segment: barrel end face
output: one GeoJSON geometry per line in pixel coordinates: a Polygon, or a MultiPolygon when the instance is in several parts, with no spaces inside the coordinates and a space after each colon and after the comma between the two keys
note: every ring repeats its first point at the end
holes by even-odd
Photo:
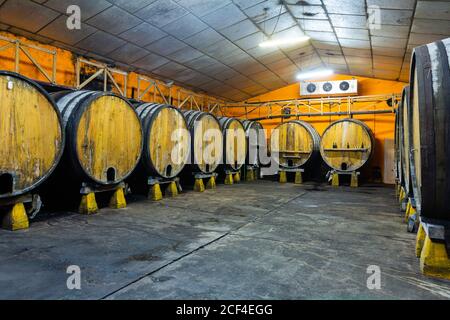
{"type": "Polygon", "coordinates": [[[81,201],[79,207],[79,213],[82,214],[94,214],[98,212],[98,206],[96,200],[95,193],[91,192],[82,196],[81,201]]]}
{"type": "Polygon", "coordinates": [[[178,194],[178,189],[177,185],[175,181],[171,181],[166,189],[166,195],[169,197],[176,197],[178,194]]]}
{"type": "Polygon", "coordinates": [[[425,236],[423,247],[421,251],[420,260],[420,268],[422,273],[427,276],[450,280],[450,260],[447,254],[445,243],[437,242],[433,241],[427,236],[425,236]]]}
{"type": "Polygon", "coordinates": [[[279,183],[287,183],[287,175],[286,171],[280,171],[279,174],[279,183]]]}
{"type": "Polygon", "coordinates": [[[161,188],[159,184],[155,184],[150,186],[149,194],[148,195],[148,199],[152,200],[153,201],[159,201],[163,199],[161,188]]]}
{"type": "Polygon", "coordinates": [[[127,205],[126,198],[125,200],[124,189],[122,188],[118,188],[120,189],[115,190],[111,198],[109,203],[109,207],[113,209],[118,209],[125,208],[127,205]]]}
{"type": "MultiPolygon", "coordinates": [[[[204,183],[202,178],[197,178],[196,180],[195,178],[194,187],[194,191],[197,192],[204,192],[205,190],[205,188],[204,183]]],[[[214,178],[213,176],[212,178],[214,178]]]]}
{"type": "Polygon", "coordinates": [[[206,188],[209,189],[215,189],[216,187],[216,180],[214,176],[213,176],[211,177],[210,177],[207,183],[206,188]]]}
{"type": "Polygon", "coordinates": [[[17,203],[7,212],[3,219],[2,224],[2,228],[6,230],[13,231],[28,229],[29,227],[29,221],[23,203],[17,203]]]}
{"type": "Polygon", "coordinates": [[[298,171],[299,172],[295,172],[295,184],[303,184],[303,179],[302,172],[298,171]]]}

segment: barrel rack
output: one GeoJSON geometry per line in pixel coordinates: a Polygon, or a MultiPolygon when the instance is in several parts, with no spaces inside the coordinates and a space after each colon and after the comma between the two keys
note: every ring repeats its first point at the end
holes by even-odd
{"type": "Polygon", "coordinates": [[[180,183],[180,179],[177,177],[168,179],[157,177],[149,177],[147,183],[149,187],[148,198],[153,201],[158,201],[163,199],[163,194],[161,189],[161,185],[168,185],[165,190],[165,196],[170,197],[175,197],[183,190],[180,183]]]}
{"type": "Polygon", "coordinates": [[[108,192],[112,193],[109,203],[109,207],[114,209],[118,209],[125,208],[127,204],[125,197],[126,190],[128,189],[127,185],[123,182],[115,185],[107,186],[102,186],[90,183],[83,182],[80,190],[81,198],[79,209],[79,213],[84,214],[92,214],[97,213],[99,209],[97,203],[96,198],[96,194],[108,192]]]}
{"type": "Polygon", "coordinates": [[[194,191],[199,192],[204,192],[206,188],[207,189],[215,189],[216,187],[216,181],[218,174],[214,172],[211,173],[193,172],[194,179],[194,191]],[[203,180],[208,178],[208,182],[205,185],[203,180]]]}
{"type": "Polygon", "coordinates": [[[359,186],[359,178],[360,172],[358,171],[344,171],[332,170],[327,173],[326,177],[333,187],[339,187],[340,185],[340,178],[338,178],[342,175],[350,175],[351,177],[350,187],[351,187],[355,188],[359,186]]]}
{"type": "Polygon", "coordinates": [[[282,183],[287,183],[288,179],[287,178],[287,174],[289,173],[293,173],[295,174],[294,183],[297,184],[303,184],[303,173],[306,171],[302,168],[280,168],[279,171],[279,182],[282,183]]]}

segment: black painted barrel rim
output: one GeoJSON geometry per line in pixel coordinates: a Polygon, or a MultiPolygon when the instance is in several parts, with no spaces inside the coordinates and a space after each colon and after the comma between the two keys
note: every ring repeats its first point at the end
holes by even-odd
{"type": "MultiPolygon", "coordinates": [[[[68,125],[70,136],[69,143],[67,147],[71,150],[72,154],[77,155],[76,139],[81,117],[86,109],[92,102],[101,97],[108,96],[117,97],[126,103],[134,113],[139,124],[141,124],[140,119],[135,109],[129,101],[123,97],[113,92],[91,91],[92,92],[78,102],[76,105],[74,110],[70,116],[68,121],[68,125]]],[[[143,132],[142,125],[140,125],[141,139],[140,153],[133,168],[118,181],[110,182],[105,182],[97,179],[87,172],[81,163],[79,157],[69,157],[73,160],[73,164],[77,166],[84,174],[88,178],[93,182],[100,185],[117,185],[129,177],[136,168],[142,156],[143,142],[143,132]]]]}
{"type": "Polygon", "coordinates": [[[59,123],[61,138],[60,145],[60,149],[55,158],[54,164],[50,168],[45,175],[44,175],[31,186],[20,190],[20,192],[14,192],[5,196],[0,195],[0,199],[14,197],[26,194],[40,186],[43,182],[47,180],[54,171],[58,165],[61,160],[65,147],[66,136],[61,114],[53,98],[41,85],[34,81],[26,77],[14,72],[8,71],[0,71],[0,75],[8,76],[20,79],[21,80],[36,88],[41,94],[45,96],[50,103],[56,113],[59,123]]]}
{"type": "MultiPolygon", "coordinates": [[[[223,155],[222,153],[223,161],[225,166],[232,169],[233,170],[240,170],[244,165],[244,163],[238,165],[237,169],[232,165],[224,163],[226,162],[226,143],[227,145],[226,136],[226,131],[229,127],[230,123],[234,121],[236,121],[240,124],[245,135],[245,130],[242,121],[236,118],[228,117],[219,117],[219,122],[221,125],[222,130],[223,134],[223,155]]],[[[245,153],[247,154],[248,147],[247,144],[247,140],[245,140],[245,149],[246,149],[245,153]]]]}
{"type": "Polygon", "coordinates": [[[181,115],[187,129],[189,128],[185,117],[182,111],[178,108],[172,105],[165,104],[149,103],[144,103],[139,106],[146,105],[147,108],[155,108],[154,112],[147,114],[144,118],[140,118],[143,125],[142,125],[144,133],[143,140],[142,138],[144,144],[142,149],[146,148],[148,150],[143,150],[142,154],[141,161],[144,166],[149,174],[155,173],[160,177],[168,179],[176,177],[182,170],[186,166],[187,162],[187,156],[183,166],[178,173],[169,176],[163,175],[157,171],[153,161],[149,155],[149,144],[147,143],[150,132],[152,128],[153,122],[155,118],[163,109],[168,108],[175,110],[181,115]]]}
{"type": "MultiPolygon", "coordinates": [[[[327,131],[331,129],[335,124],[343,122],[352,122],[358,124],[362,127],[363,127],[369,136],[371,141],[371,152],[369,156],[365,162],[359,167],[354,170],[358,170],[362,168],[368,164],[371,160],[374,154],[375,148],[375,140],[374,135],[372,131],[368,125],[364,122],[363,121],[351,118],[346,118],[344,119],[340,119],[333,122],[326,128],[322,134],[321,138],[323,139],[323,137],[327,131]]],[[[322,144],[320,147],[320,152],[321,156],[324,161],[330,168],[335,169],[328,162],[322,150],[322,144]]]]}
{"type": "Polygon", "coordinates": [[[277,129],[282,126],[290,123],[294,123],[299,125],[303,127],[311,136],[313,144],[313,149],[310,154],[308,158],[303,164],[296,166],[285,166],[281,164],[277,161],[278,165],[283,168],[292,169],[304,167],[310,163],[313,160],[321,153],[319,152],[320,146],[320,140],[321,138],[318,132],[315,128],[315,127],[308,123],[308,122],[301,120],[292,120],[287,122],[281,123],[274,128],[272,132],[271,139],[272,142],[273,131],[277,129]]]}

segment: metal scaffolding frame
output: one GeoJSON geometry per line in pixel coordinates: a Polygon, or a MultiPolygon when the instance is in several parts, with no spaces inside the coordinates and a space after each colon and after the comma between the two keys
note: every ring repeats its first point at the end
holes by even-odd
{"type": "Polygon", "coordinates": [[[381,114],[394,113],[401,99],[401,94],[390,94],[388,95],[354,96],[305,99],[281,100],[277,100],[257,102],[249,102],[241,104],[230,104],[222,106],[224,108],[240,108],[245,110],[245,114],[243,115],[246,119],[255,121],[273,119],[279,118],[284,119],[295,117],[299,118],[303,116],[311,117],[316,116],[350,116],[360,114],[381,114]],[[263,117],[257,117],[249,118],[249,114],[259,109],[263,109],[267,108],[267,115],[263,117]],[[387,106],[380,107],[384,101],[387,106]],[[296,112],[291,112],[293,108],[296,112]],[[248,111],[249,107],[252,110],[248,111]]]}
{"type": "Polygon", "coordinates": [[[128,73],[124,71],[109,67],[107,64],[97,62],[93,62],[85,59],[81,57],[78,57],[76,63],[76,89],[79,90],[83,88],[91,82],[100,75],[103,74],[104,76],[104,91],[107,91],[108,79],[111,81],[114,86],[123,97],[127,97],[127,87],[128,73]],[[91,66],[99,69],[92,75],[81,84],[81,68],[83,64],[91,66]],[[124,79],[123,89],[119,86],[113,76],[113,74],[123,75],[124,79]]]}
{"type": "Polygon", "coordinates": [[[45,78],[52,84],[56,84],[56,72],[57,54],[57,50],[50,50],[30,44],[25,43],[17,39],[11,39],[0,35],[0,41],[6,42],[8,43],[0,47],[0,52],[7,50],[14,47],[14,53],[13,57],[14,61],[14,72],[20,73],[20,52],[23,52],[25,55],[45,78]],[[33,56],[29,49],[31,49],[46,53],[52,56],[52,72],[50,76],[33,56]]]}
{"type": "Polygon", "coordinates": [[[158,96],[162,98],[163,101],[167,104],[171,104],[172,96],[172,86],[161,82],[156,80],[151,79],[143,75],[137,74],[137,98],[141,101],[147,93],[152,96],[153,101],[156,102],[158,96]],[[167,89],[169,94],[168,98],[164,95],[162,87],[167,89]],[[141,91],[141,83],[147,84],[146,85],[145,89],[141,91]]]}

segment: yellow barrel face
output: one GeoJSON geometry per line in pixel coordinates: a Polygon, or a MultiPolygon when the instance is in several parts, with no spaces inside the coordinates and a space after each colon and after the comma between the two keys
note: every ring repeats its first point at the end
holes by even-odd
{"type": "Polygon", "coordinates": [[[323,134],[321,142],[321,153],[324,161],[333,169],[341,171],[353,171],[362,167],[369,159],[373,149],[371,138],[366,129],[360,124],[350,121],[346,121],[344,120],[330,125],[323,134]]]}
{"type": "Polygon", "coordinates": [[[214,117],[210,115],[204,115],[200,120],[195,123],[193,140],[194,144],[194,161],[203,172],[213,172],[218,166],[222,158],[223,140],[220,125],[214,117]]]}
{"type": "Polygon", "coordinates": [[[169,177],[176,176],[182,170],[186,163],[189,150],[189,136],[187,126],[183,116],[179,111],[173,108],[162,108],[153,120],[148,139],[149,143],[148,150],[150,157],[152,160],[154,169],[164,177],[169,177]]]}
{"type": "Polygon", "coordinates": [[[226,164],[228,164],[235,169],[239,169],[242,164],[245,164],[246,154],[247,150],[246,145],[246,136],[243,127],[239,121],[233,120],[229,125],[228,129],[226,131],[226,152],[225,150],[226,158],[226,164]]]}
{"type": "Polygon", "coordinates": [[[121,181],[135,168],[140,156],[142,143],[142,134],[140,121],[132,107],[119,97],[106,95],[108,96],[101,96],[93,101],[84,111],[80,118],[76,135],[76,147],[78,158],[83,169],[90,176],[96,180],[106,184],[121,181]]]}
{"type": "Polygon", "coordinates": [[[62,143],[63,136],[62,129],[58,115],[50,101],[35,87],[21,79],[4,75],[0,75],[0,82],[0,172],[2,183],[0,195],[5,194],[20,194],[21,190],[25,190],[32,187],[48,174],[55,165],[63,148],[62,143]]]}
{"type": "Polygon", "coordinates": [[[299,124],[291,122],[283,124],[277,127],[278,131],[278,143],[275,138],[276,131],[272,132],[272,137],[274,137],[274,143],[272,150],[279,153],[279,165],[287,167],[296,167],[301,166],[307,162],[313,152],[314,146],[313,138],[306,128],[299,124]]]}

